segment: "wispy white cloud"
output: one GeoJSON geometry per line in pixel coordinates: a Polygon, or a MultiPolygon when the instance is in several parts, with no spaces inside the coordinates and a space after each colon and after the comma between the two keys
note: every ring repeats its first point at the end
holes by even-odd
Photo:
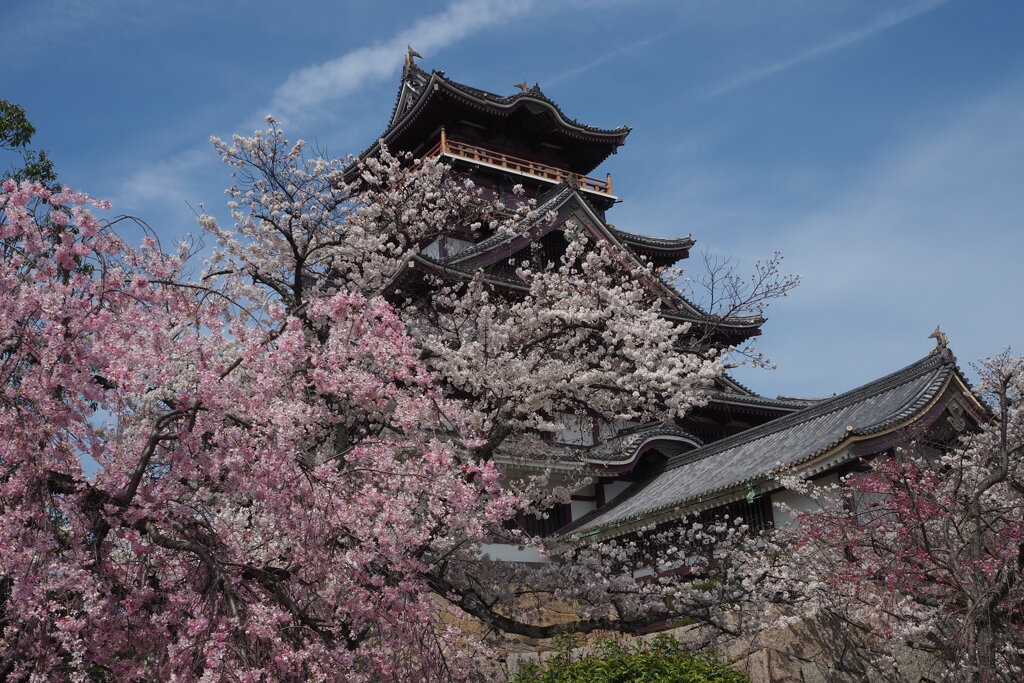
{"type": "Polygon", "coordinates": [[[293,74],[274,92],[271,102],[272,110],[283,117],[296,118],[324,103],[341,98],[372,81],[390,77],[400,65],[407,45],[413,45],[418,51],[427,56],[463,38],[473,32],[523,13],[534,3],[530,0],[456,0],[439,13],[422,18],[412,26],[376,44],[355,49],[327,62],[303,68],[293,74]]]}
{"type": "Polygon", "coordinates": [[[866,25],[814,46],[787,58],[743,72],[710,89],[704,96],[709,99],[717,97],[745,86],[812,61],[828,54],[857,44],[878,34],[937,8],[950,0],[924,0],[905,7],[888,10],[866,25]]]}
{"type": "Polygon", "coordinates": [[[554,85],[576,77],[621,55],[639,50],[649,45],[661,40],[675,32],[674,30],[668,30],[632,43],[622,46],[580,66],[565,70],[544,81],[544,85],[554,85]]]}
{"type": "Polygon", "coordinates": [[[113,200],[117,209],[127,212],[136,211],[152,206],[154,202],[161,202],[170,197],[188,197],[189,184],[188,180],[198,167],[210,162],[213,158],[212,152],[207,149],[192,148],[167,159],[150,163],[137,168],[122,185],[113,200]]]}
{"type": "MultiPolygon", "coordinates": [[[[327,62],[298,70],[277,87],[271,98],[271,112],[289,123],[309,119],[311,112],[319,106],[350,94],[374,81],[391,77],[402,62],[407,45],[411,45],[426,56],[454,43],[475,31],[522,13],[528,10],[534,0],[455,0],[442,11],[422,18],[409,27],[376,44],[357,48],[327,62]]],[[[188,218],[191,211],[184,198],[193,199],[199,195],[203,177],[216,165],[216,158],[206,144],[183,151],[169,158],[148,163],[136,168],[120,186],[113,199],[117,210],[124,212],[150,210],[157,205],[179,218],[188,218]]],[[[242,130],[260,125],[262,115],[252,116],[235,128],[242,130]]]]}
{"type": "Polygon", "coordinates": [[[803,217],[795,211],[787,221],[791,227],[773,234],[771,243],[786,254],[788,268],[801,274],[803,283],[790,299],[773,310],[762,348],[785,369],[770,381],[775,392],[815,394],[854,385],[893,370],[928,352],[932,343],[927,337],[938,322],[952,339],[955,352],[965,362],[996,352],[1005,345],[1024,346],[1024,306],[1012,287],[1024,248],[1024,197],[1019,190],[1024,183],[1024,141],[1017,133],[1024,106],[1023,78],[973,104],[947,113],[948,121],[889,151],[847,188],[837,188],[832,202],[803,217]]]}

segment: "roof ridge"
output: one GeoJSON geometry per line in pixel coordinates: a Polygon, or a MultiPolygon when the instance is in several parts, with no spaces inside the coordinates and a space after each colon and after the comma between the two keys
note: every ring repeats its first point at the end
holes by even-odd
{"type": "MultiPolygon", "coordinates": [[[[869,396],[882,393],[945,365],[956,372],[956,366],[952,354],[931,354],[883,377],[753,428],[725,438],[701,448],[671,458],[665,470],[670,470],[710,456],[741,444],[750,442],[814,418],[838,411],[869,396]]],[[[918,403],[921,396],[929,393],[923,390],[899,412],[897,419],[918,403]]]]}
{"type": "MultiPolygon", "coordinates": [[[[409,60],[403,68],[403,72],[399,80],[398,92],[396,97],[385,133],[396,122],[396,118],[398,114],[398,108],[402,100],[402,96],[405,90],[406,86],[410,86],[414,76],[419,80],[421,85],[425,85],[431,76],[413,60],[409,60]]],[[[417,100],[424,93],[420,92],[416,98],[417,100]]]]}
{"type": "Polygon", "coordinates": [[[511,105],[523,99],[534,99],[550,105],[564,122],[587,132],[604,135],[624,134],[632,130],[628,125],[621,125],[615,128],[608,129],[581,123],[577,120],[566,115],[559,105],[541,91],[538,83],[525,90],[511,95],[502,95],[454,81],[454,80],[446,76],[445,72],[434,70],[431,75],[436,75],[448,85],[469,95],[498,104],[511,105]]]}
{"type": "Polygon", "coordinates": [[[693,440],[702,445],[704,441],[689,431],[676,425],[660,421],[629,432],[611,437],[598,446],[592,447],[593,450],[597,450],[603,446],[619,441],[619,451],[633,447],[634,442],[648,439],[653,436],[666,436],[683,437],[693,440]]]}

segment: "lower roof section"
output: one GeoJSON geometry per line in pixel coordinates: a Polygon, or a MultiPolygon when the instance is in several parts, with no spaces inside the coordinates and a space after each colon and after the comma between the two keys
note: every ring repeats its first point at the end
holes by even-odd
{"type": "Polygon", "coordinates": [[[781,470],[800,470],[831,453],[859,451],[848,446],[891,432],[923,418],[954,382],[963,394],[971,395],[967,382],[958,370],[952,353],[945,348],[891,374],[850,391],[815,403],[772,421],[733,436],[673,457],[664,471],[606,506],[566,527],[561,533],[582,537],[608,538],[627,533],[640,527],[677,518],[703,502],[721,498],[727,493],[746,489],[764,491],[765,483],[781,470]]]}
{"type": "MultiPolygon", "coordinates": [[[[530,217],[524,219],[517,229],[497,233],[446,258],[431,258],[421,253],[418,258],[421,264],[434,263],[433,270],[442,269],[451,274],[470,276],[478,270],[515,257],[547,234],[560,229],[569,221],[573,221],[593,238],[610,246],[614,252],[623,254],[629,263],[629,269],[636,271],[625,276],[644,278],[654,296],[658,297],[664,305],[661,315],[672,321],[692,324],[711,333],[712,338],[725,345],[737,345],[750,338],[760,334],[760,327],[767,320],[759,314],[734,314],[722,316],[705,311],[654,275],[644,275],[643,264],[628,241],[624,242],[618,238],[625,233],[611,228],[587,201],[575,183],[563,181],[538,198],[530,217]],[[549,214],[555,214],[556,220],[548,220],[549,214]]],[[[629,233],[631,239],[640,237],[629,233]]],[[[680,239],[689,243],[689,237],[680,239]]]]}

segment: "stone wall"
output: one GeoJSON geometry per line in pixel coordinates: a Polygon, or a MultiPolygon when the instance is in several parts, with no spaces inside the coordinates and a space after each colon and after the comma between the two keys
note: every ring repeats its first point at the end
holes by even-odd
{"type": "MultiPolygon", "coordinates": [[[[753,683],[860,683],[882,681],[921,683],[941,680],[943,672],[942,662],[932,655],[918,651],[907,650],[898,656],[894,664],[878,665],[868,643],[856,641],[847,630],[819,619],[802,621],[794,625],[765,630],[752,637],[725,639],[718,639],[715,645],[722,653],[723,659],[736,668],[749,674],[753,683]]],[[[505,650],[505,676],[511,676],[526,662],[542,661],[554,655],[552,642],[521,639],[509,643],[505,650]]],[[[706,630],[694,625],[661,631],[686,643],[700,648],[710,641],[706,630]]],[[[584,646],[572,651],[581,656],[588,654],[589,648],[584,646]]],[[[641,639],[650,638],[651,634],[637,637],[641,639]]],[[[591,639],[601,637],[596,633],[591,639]]]]}

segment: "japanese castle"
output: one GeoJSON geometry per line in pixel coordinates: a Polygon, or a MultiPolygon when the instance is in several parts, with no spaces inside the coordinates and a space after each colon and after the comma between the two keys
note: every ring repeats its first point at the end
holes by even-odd
{"type": "MultiPolygon", "coordinates": [[[[775,477],[780,470],[829,480],[863,467],[862,458],[888,453],[925,433],[931,442],[944,445],[985,416],[940,332],[935,350],[916,362],[847,392],[824,399],[773,398],[760,395],[726,375],[717,379],[706,404],[675,423],[591,425],[553,435],[554,441],[573,446],[594,474],[594,484],[576,492],[571,502],[552,509],[545,519],[521,519],[521,526],[532,534],[603,540],[635,532],[639,527],[668,523],[686,515],[712,512],[740,516],[755,526],[785,523],[771,502],[783,500],[799,508],[799,495],[783,490],[775,477]]],[[[651,237],[613,227],[606,217],[617,201],[611,174],[592,178],[593,170],[625,143],[630,128],[601,129],[570,118],[535,85],[519,84],[517,93],[499,95],[457,83],[440,71],[427,72],[415,63],[409,51],[390,121],[381,139],[363,155],[372,154],[383,144],[393,152],[407,152],[418,158],[439,157],[473,181],[490,200],[517,201],[512,190],[517,185],[536,202],[539,215],[554,212],[556,221],[540,223],[526,235],[450,236],[428,245],[415,260],[412,268],[431,275],[471,277],[479,270],[493,283],[515,287],[518,281],[509,260],[522,250],[526,259],[533,244],[555,258],[565,246],[559,230],[570,220],[630,258],[663,267],[687,258],[695,240],[689,235],[671,239],[651,237]]],[[[709,314],[674,291],[665,290],[663,316],[707,330],[713,343],[731,347],[759,334],[765,319],[756,315],[721,318],[709,314]]],[[[552,465],[501,453],[495,459],[512,476],[552,465]]]]}

